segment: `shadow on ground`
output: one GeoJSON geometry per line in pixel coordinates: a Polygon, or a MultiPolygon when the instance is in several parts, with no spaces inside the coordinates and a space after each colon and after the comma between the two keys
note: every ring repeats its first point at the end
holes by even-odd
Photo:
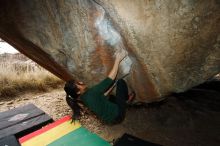
{"type": "Polygon", "coordinates": [[[220,81],[211,81],[194,88],[186,92],[178,94],[174,94],[166,99],[166,100],[160,103],[149,104],[141,107],[133,107],[128,109],[127,115],[125,120],[121,125],[110,126],[105,129],[104,137],[109,140],[115,138],[119,137],[122,133],[126,132],[130,134],[134,135],[138,137],[152,142],[164,145],[187,146],[205,146],[210,145],[215,146],[219,145],[220,141],[220,81]]]}

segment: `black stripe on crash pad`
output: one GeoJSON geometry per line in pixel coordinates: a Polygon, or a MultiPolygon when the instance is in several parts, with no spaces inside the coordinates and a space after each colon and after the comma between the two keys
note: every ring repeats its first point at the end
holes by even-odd
{"type": "Polygon", "coordinates": [[[45,112],[41,110],[34,105],[32,104],[28,104],[28,105],[20,107],[4,112],[0,113],[0,130],[4,129],[11,126],[22,122],[32,118],[35,117],[45,114],[45,112]],[[18,119],[18,118],[20,114],[20,119],[18,119]],[[23,114],[23,118],[21,117],[23,114]],[[17,119],[16,117],[17,115],[17,119]]]}
{"type": "Polygon", "coordinates": [[[0,133],[0,138],[2,138],[9,135],[14,135],[18,138],[23,136],[36,130],[49,123],[53,121],[50,117],[41,110],[34,105],[32,104],[28,104],[28,105],[20,107],[4,112],[0,113],[0,128],[1,126],[0,133]]]}
{"type": "Polygon", "coordinates": [[[11,136],[7,136],[1,139],[0,140],[0,146],[20,146],[19,142],[17,140],[14,135],[9,135],[11,136]]]}

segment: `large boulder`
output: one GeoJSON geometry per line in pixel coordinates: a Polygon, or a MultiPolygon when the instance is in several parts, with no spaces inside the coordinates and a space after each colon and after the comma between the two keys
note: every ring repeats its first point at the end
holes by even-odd
{"type": "Polygon", "coordinates": [[[173,92],[181,92],[201,83],[220,72],[220,4],[219,0],[135,0],[31,0],[0,0],[0,37],[12,45],[18,50],[64,80],[68,80],[72,78],[83,81],[92,86],[106,77],[113,64],[115,52],[123,49],[127,51],[129,55],[121,64],[118,78],[130,72],[126,78],[130,88],[136,91],[138,100],[146,102],[159,101],[165,96],[173,92]]]}

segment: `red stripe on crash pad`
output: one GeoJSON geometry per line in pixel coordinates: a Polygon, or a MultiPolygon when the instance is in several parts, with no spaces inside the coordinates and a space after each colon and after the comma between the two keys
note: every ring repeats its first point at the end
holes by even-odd
{"type": "Polygon", "coordinates": [[[19,139],[19,142],[22,143],[23,143],[28,140],[45,132],[63,123],[71,119],[71,118],[70,116],[66,116],[62,118],[53,123],[48,125],[41,129],[27,135],[19,139]]]}

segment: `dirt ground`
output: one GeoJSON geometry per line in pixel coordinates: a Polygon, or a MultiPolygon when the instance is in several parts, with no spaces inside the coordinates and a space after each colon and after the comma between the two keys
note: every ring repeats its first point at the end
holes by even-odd
{"type": "MultiPolygon", "coordinates": [[[[124,133],[128,133],[151,142],[163,145],[172,146],[217,146],[220,142],[220,92],[214,90],[200,89],[193,89],[191,91],[181,94],[171,96],[162,102],[145,105],[144,106],[128,107],[127,114],[125,119],[121,124],[109,126],[102,123],[90,112],[84,112],[80,123],[91,131],[99,135],[108,141],[111,142],[119,137],[124,133]]],[[[71,113],[65,101],[65,92],[61,89],[54,90],[47,93],[29,94],[22,95],[18,97],[0,99],[0,112],[8,110],[25,104],[32,103],[46,112],[55,120],[71,113]]]]}

